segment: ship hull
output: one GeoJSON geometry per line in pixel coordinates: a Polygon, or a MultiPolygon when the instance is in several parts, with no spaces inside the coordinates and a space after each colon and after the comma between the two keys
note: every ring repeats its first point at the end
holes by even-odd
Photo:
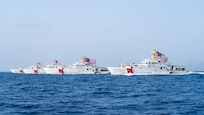
{"type": "Polygon", "coordinates": [[[36,68],[24,68],[23,70],[25,74],[45,74],[45,71],[42,69],[37,68],[39,69],[36,68]]]}
{"type": "Polygon", "coordinates": [[[110,71],[111,75],[123,75],[127,76],[138,75],[181,75],[186,74],[186,71],[169,71],[165,69],[161,70],[160,68],[132,68],[132,70],[131,71],[127,70],[129,69],[128,67],[124,68],[118,67],[108,67],[109,71],[110,71]]]}
{"type": "Polygon", "coordinates": [[[52,68],[46,67],[48,68],[43,68],[46,74],[64,74],[63,68],[52,68]]]}
{"type": "Polygon", "coordinates": [[[63,70],[64,70],[64,74],[96,74],[97,72],[96,67],[94,66],[89,65],[77,64],[72,64],[74,65],[64,67],[63,70]]]}
{"type": "Polygon", "coordinates": [[[66,72],[63,74],[95,74],[95,71],[93,70],[88,70],[80,69],[76,69],[64,68],[64,72],[66,72]]]}
{"type": "Polygon", "coordinates": [[[18,68],[20,69],[11,69],[9,70],[13,73],[17,73],[21,74],[24,73],[22,68],[18,68]]]}

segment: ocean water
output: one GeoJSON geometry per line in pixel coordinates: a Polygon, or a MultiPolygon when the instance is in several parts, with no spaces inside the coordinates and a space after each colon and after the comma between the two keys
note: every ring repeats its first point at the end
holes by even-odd
{"type": "Polygon", "coordinates": [[[94,75],[29,75],[6,73],[0,73],[0,115],[30,115],[34,114],[41,115],[54,115],[85,114],[89,115],[102,114],[117,114],[125,115],[129,114],[140,115],[170,115],[174,114],[183,115],[204,115],[204,75],[198,74],[175,76],[128,76],[94,75]]]}

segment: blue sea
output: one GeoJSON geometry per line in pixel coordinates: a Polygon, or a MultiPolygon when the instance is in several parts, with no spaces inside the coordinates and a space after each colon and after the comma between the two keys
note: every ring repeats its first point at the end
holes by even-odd
{"type": "Polygon", "coordinates": [[[103,114],[125,115],[170,115],[174,114],[179,115],[204,115],[204,75],[196,74],[176,76],[127,76],[95,75],[32,75],[5,73],[0,73],[0,115],[30,115],[34,114],[41,115],[67,115],[72,114],[93,115],[103,114]]]}

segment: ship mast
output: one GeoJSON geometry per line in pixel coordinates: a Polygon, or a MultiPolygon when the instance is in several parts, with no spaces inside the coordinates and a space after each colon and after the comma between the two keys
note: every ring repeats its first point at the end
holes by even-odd
{"type": "Polygon", "coordinates": [[[82,56],[81,60],[81,64],[86,64],[86,56],[82,56]]]}
{"type": "Polygon", "coordinates": [[[152,52],[152,54],[150,60],[155,61],[159,61],[158,57],[157,54],[158,56],[157,52],[158,52],[155,48],[152,52]]]}

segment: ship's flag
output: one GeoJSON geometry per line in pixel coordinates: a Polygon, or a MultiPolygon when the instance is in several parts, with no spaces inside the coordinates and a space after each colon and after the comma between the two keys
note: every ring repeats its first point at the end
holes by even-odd
{"type": "Polygon", "coordinates": [[[56,60],[54,60],[53,63],[59,65],[61,65],[61,62],[56,60]]]}
{"type": "Polygon", "coordinates": [[[60,61],[56,61],[57,64],[60,65],[61,65],[61,62],[60,61]]]}
{"type": "Polygon", "coordinates": [[[159,60],[163,62],[167,62],[168,61],[168,57],[165,55],[159,52],[157,52],[157,56],[159,60]]]}
{"type": "Polygon", "coordinates": [[[87,58],[84,60],[88,63],[90,59],[88,58],[87,58]]]}
{"type": "Polygon", "coordinates": [[[89,62],[91,64],[96,64],[96,60],[94,59],[90,59],[89,62]]]}
{"type": "Polygon", "coordinates": [[[96,64],[96,60],[94,59],[85,58],[87,59],[85,60],[87,64],[96,64]]]}

